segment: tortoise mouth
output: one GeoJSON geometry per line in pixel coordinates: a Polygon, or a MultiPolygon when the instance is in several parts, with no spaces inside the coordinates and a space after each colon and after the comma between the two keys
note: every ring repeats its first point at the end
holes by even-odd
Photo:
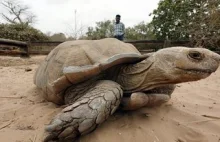
{"type": "Polygon", "coordinates": [[[195,68],[188,69],[177,67],[176,68],[180,70],[181,70],[192,73],[199,74],[210,74],[214,72],[213,70],[209,69],[193,69],[195,68]]]}

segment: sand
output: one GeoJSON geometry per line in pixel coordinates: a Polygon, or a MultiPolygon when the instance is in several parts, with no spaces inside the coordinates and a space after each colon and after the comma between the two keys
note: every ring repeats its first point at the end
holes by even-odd
{"type": "MultiPolygon", "coordinates": [[[[80,142],[220,142],[220,68],[216,72],[206,79],[194,82],[179,84],[177,88],[174,92],[170,101],[162,106],[154,108],[143,108],[137,111],[123,112],[117,112],[93,132],[85,136],[81,137],[80,142]]],[[[41,93],[33,83],[33,77],[35,70],[40,62],[44,59],[45,56],[35,56],[28,59],[22,59],[18,57],[5,57],[1,56],[0,59],[0,142],[41,142],[42,140],[45,125],[49,123],[51,118],[62,109],[62,108],[44,100],[41,93]],[[31,71],[25,71],[31,69],[31,71]]]]}

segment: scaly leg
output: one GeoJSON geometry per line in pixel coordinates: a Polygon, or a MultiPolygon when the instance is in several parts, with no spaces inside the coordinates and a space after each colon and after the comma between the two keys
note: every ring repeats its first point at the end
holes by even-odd
{"type": "MultiPolygon", "coordinates": [[[[96,81],[98,82],[93,83],[93,87],[88,90],[84,95],[77,100],[71,105],[63,109],[62,112],[57,115],[46,128],[48,134],[44,141],[46,142],[53,141],[74,141],[78,136],[86,134],[92,131],[100,124],[106,120],[109,116],[115,112],[119,105],[123,96],[123,92],[119,84],[115,83],[116,82],[106,80],[96,81]]],[[[67,94],[68,97],[72,94],[67,94]]],[[[67,91],[70,92],[72,91],[67,91]]]]}
{"type": "Polygon", "coordinates": [[[156,106],[158,106],[166,102],[170,99],[170,96],[166,94],[146,94],[142,92],[138,92],[136,93],[132,93],[130,97],[123,97],[120,107],[120,109],[127,110],[135,110],[145,106],[151,107],[156,106]]]}
{"type": "Polygon", "coordinates": [[[120,107],[121,109],[126,110],[135,110],[145,106],[150,107],[158,106],[170,100],[171,96],[176,86],[176,85],[169,84],[171,85],[167,85],[155,88],[146,92],[147,93],[140,92],[132,93],[130,97],[123,97],[120,107]]]}

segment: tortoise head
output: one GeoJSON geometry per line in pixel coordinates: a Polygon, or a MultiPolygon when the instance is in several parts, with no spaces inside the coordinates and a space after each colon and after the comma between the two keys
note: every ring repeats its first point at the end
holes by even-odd
{"type": "Polygon", "coordinates": [[[170,47],[172,48],[167,48],[160,50],[153,55],[154,61],[154,65],[161,70],[168,80],[169,78],[172,83],[178,83],[190,81],[194,81],[202,79],[207,77],[212,73],[216,71],[219,65],[220,61],[220,55],[209,50],[204,48],[197,48],[177,47],[170,47]]]}

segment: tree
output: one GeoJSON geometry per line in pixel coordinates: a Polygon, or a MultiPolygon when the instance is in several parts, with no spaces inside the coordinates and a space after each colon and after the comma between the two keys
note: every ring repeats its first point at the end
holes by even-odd
{"type": "Polygon", "coordinates": [[[220,14],[220,1],[218,0],[165,0],[161,0],[159,3],[158,8],[152,12],[153,18],[151,24],[154,25],[154,32],[157,38],[157,39],[161,39],[180,40],[187,40],[189,39],[197,45],[215,45],[220,39],[219,32],[220,34],[220,19],[218,15],[220,14]]]}
{"type": "Polygon", "coordinates": [[[152,25],[149,24],[144,22],[143,20],[142,22],[141,22],[133,27],[130,27],[126,28],[125,32],[126,34],[125,33],[125,38],[128,40],[139,40],[154,39],[153,30],[153,29],[152,25]]]}
{"type": "Polygon", "coordinates": [[[94,28],[92,27],[88,27],[88,31],[87,31],[86,35],[88,39],[94,39],[92,40],[99,39],[110,37],[113,37],[113,22],[109,20],[105,20],[107,21],[96,22],[96,27],[94,28]]]}
{"type": "MultiPolygon", "coordinates": [[[[154,39],[153,30],[153,29],[152,25],[142,22],[141,22],[133,27],[129,27],[125,29],[125,39],[128,40],[137,40],[150,39],[154,39]]],[[[88,27],[87,34],[86,32],[87,39],[94,39],[92,40],[98,39],[110,37],[113,37],[114,29],[113,30],[114,24],[114,22],[109,20],[105,20],[107,21],[103,21],[97,22],[95,27],[88,27]]]]}
{"type": "Polygon", "coordinates": [[[15,0],[5,0],[0,3],[2,6],[7,12],[5,13],[1,13],[2,17],[8,22],[12,24],[24,24],[28,25],[34,23],[36,19],[36,17],[31,11],[30,13],[30,8],[26,5],[24,5],[21,3],[15,0]]]}
{"type": "Polygon", "coordinates": [[[57,33],[53,34],[53,35],[49,37],[51,41],[66,41],[66,37],[65,34],[61,33],[57,33]]]}
{"type": "Polygon", "coordinates": [[[82,25],[83,24],[79,25],[80,24],[74,23],[78,25],[74,28],[73,29],[73,25],[72,27],[71,24],[66,25],[68,26],[68,32],[65,32],[65,34],[69,37],[71,38],[69,39],[68,40],[72,39],[70,40],[73,40],[80,39],[85,36],[86,26],[82,25]]]}
{"type": "Polygon", "coordinates": [[[1,8],[2,6],[5,10],[5,12],[0,14],[2,15],[2,17],[9,23],[5,24],[3,23],[1,24],[0,25],[0,38],[4,38],[9,39],[24,41],[40,41],[49,40],[48,36],[44,34],[40,31],[32,27],[31,25],[31,23],[32,25],[36,18],[36,16],[30,12],[30,8],[27,6],[15,0],[4,0],[0,2],[1,8]]]}

